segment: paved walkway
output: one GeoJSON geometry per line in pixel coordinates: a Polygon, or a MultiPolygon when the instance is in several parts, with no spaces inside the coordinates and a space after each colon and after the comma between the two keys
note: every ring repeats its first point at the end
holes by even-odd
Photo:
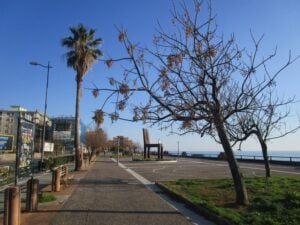
{"type": "MultiPolygon", "coordinates": [[[[162,199],[164,199],[178,208],[199,225],[213,224],[200,218],[197,218],[188,212],[184,211],[185,206],[180,207],[160,193],[155,188],[152,181],[159,180],[175,180],[183,177],[196,178],[205,178],[213,176],[220,177],[225,177],[230,175],[226,162],[220,162],[191,159],[181,159],[176,163],[138,162],[124,161],[118,166],[108,158],[102,158],[97,160],[88,171],[72,172],[73,180],[67,188],[63,186],[62,191],[54,194],[58,199],[54,202],[40,204],[37,212],[29,213],[23,212],[21,216],[21,225],[62,225],[87,225],[91,224],[108,225],[136,225],[138,224],[145,225],[149,224],[154,225],[158,224],[162,225],[175,224],[183,225],[191,224],[188,220],[162,199]],[[141,183],[147,184],[147,187],[141,183]]],[[[264,174],[263,164],[241,164],[244,174],[254,176],[264,174]]],[[[299,174],[299,167],[272,166],[272,172],[279,175],[286,174],[299,174]]],[[[49,184],[51,178],[49,173],[39,177],[41,183],[49,184]]],[[[48,184],[44,191],[51,190],[48,184]]],[[[0,225],[2,220],[0,213],[0,225]]]]}
{"type": "Polygon", "coordinates": [[[132,176],[114,163],[109,159],[97,160],[85,177],[80,182],[78,187],[63,206],[58,210],[51,213],[55,213],[52,217],[51,225],[88,225],[92,224],[107,225],[133,225],[137,224],[148,225],[169,225],[186,225],[191,224],[189,221],[154,193],[149,190],[132,176]]]}

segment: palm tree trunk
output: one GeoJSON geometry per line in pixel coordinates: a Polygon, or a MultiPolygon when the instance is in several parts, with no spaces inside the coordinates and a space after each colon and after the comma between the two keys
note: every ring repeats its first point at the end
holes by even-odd
{"type": "Polygon", "coordinates": [[[80,149],[80,102],[81,92],[82,80],[78,79],[78,75],[77,73],[76,85],[77,83],[76,92],[76,100],[75,119],[75,137],[74,141],[75,149],[75,171],[80,171],[82,168],[82,161],[80,149]]]}
{"type": "Polygon", "coordinates": [[[225,153],[226,155],[230,170],[233,178],[236,195],[236,204],[239,205],[248,205],[249,203],[246,187],[243,178],[243,176],[239,168],[236,160],[233,153],[232,148],[230,144],[223,125],[221,122],[218,122],[217,129],[218,135],[219,137],[225,153]]]}

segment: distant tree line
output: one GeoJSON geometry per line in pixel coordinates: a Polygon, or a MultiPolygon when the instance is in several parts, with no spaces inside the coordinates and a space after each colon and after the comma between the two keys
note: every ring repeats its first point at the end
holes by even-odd
{"type": "Polygon", "coordinates": [[[141,148],[139,143],[134,141],[127,137],[121,136],[114,137],[113,139],[108,139],[108,135],[107,135],[106,131],[101,128],[97,128],[93,131],[87,131],[86,134],[85,143],[87,148],[91,150],[91,156],[101,153],[107,152],[109,151],[115,153],[116,153],[118,148],[119,148],[119,152],[127,155],[131,155],[133,153],[139,152],[141,148]]]}

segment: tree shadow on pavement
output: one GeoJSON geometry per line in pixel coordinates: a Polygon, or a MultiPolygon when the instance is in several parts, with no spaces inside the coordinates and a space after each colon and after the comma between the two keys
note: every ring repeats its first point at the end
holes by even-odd
{"type": "Polygon", "coordinates": [[[29,212],[32,213],[99,213],[106,214],[104,213],[111,214],[154,214],[152,215],[159,214],[167,214],[172,215],[181,214],[177,211],[147,211],[143,210],[139,211],[131,211],[123,210],[125,211],[115,210],[90,210],[72,209],[62,209],[60,210],[40,210],[33,212],[29,212]]]}

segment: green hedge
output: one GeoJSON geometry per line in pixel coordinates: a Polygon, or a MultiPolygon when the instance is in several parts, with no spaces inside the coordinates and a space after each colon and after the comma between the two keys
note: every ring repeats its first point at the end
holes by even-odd
{"type": "Polygon", "coordinates": [[[47,170],[65,164],[69,163],[74,161],[75,157],[74,155],[64,155],[66,156],[50,157],[44,160],[44,162],[42,166],[42,168],[47,170]]]}

